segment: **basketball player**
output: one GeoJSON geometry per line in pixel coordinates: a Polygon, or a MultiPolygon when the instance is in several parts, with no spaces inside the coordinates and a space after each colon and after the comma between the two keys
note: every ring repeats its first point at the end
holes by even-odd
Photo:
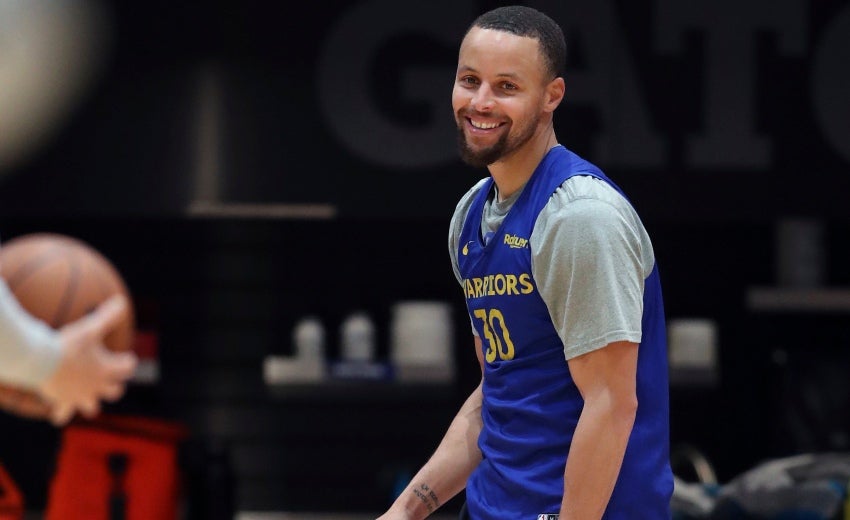
{"type": "Polygon", "coordinates": [[[561,28],[545,14],[527,7],[511,6],[488,11],[473,22],[462,40],[452,98],[462,159],[474,167],[487,167],[489,175],[475,184],[458,202],[450,225],[449,253],[469,310],[482,379],[453,420],[438,448],[380,520],[422,519],[465,488],[466,500],[461,517],[474,520],[595,519],[669,519],[673,480],[669,461],[668,388],[664,314],[658,273],[650,240],[634,208],[601,170],[557,142],[552,115],[565,96],[565,41],[561,28]]]}
{"type": "Polygon", "coordinates": [[[118,295],[109,299],[91,313],[55,331],[29,314],[20,306],[4,281],[0,279],[0,382],[17,387],[35,391],[50,405],[50,420],[57,426],[66,424],[77,412],[89,418],[99,414],[101,401],[117,401],[123,394],[127,380],[134,374],[137,361],[132,352],[111,352],[103,346],[104,336],[119,324],[128,304],[124,296],[118,295]]]}

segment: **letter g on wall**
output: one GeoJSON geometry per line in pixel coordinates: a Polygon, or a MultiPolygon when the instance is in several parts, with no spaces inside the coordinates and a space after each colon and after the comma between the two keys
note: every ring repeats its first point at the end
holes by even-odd
{"type": "Polygon", "coordinates": [[[323,118],[331,133],[346,149],[365,160],[391,168],[414,169],[433,167],[456,159],[454,125],[451,117],[449,96],[456,63],[448,62],[443,66],[408,63],[395,77],[374,77],[375,65],[383,48],[396,38],[404,36],[422,36],[455,49],[477,7],[470,0],[434,0],[426,2],[399,2],[391,0],[368,0],[356,4],[341,14],[330,29],[320,50],[317,68],[318,99],[323,118]],[[371,87],[376,82],[389,82],[400,98],[428,106],[427,124],[405,125],[398,118],[404,115],[383,113],[371,87]]]}

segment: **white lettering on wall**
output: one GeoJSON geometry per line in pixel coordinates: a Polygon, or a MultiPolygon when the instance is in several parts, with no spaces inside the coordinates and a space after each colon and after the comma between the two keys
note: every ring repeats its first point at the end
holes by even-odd
{"type": "Polygon", "coordinates": [[[606,166],[652,167],[663,165],[667,161],[668,149],[666,140],[652,129],[649,120],[647,104],[641,93],[632,56],[628,51],[621,32],[621,27],[611,0],[589,0],[585,2],[543,0],[528,4],[548,14],[561,24],[566,34],[576,33],[587,55],[588,69],[567,71],[567,91],[565,103],[590,104],[599,111],[603,123],[594,143],[593,159],[606,166]]]}
{"type": "Polygon", "coordinates": [[[659,51],[669,53],[682,52],[682,36],[689,30],[699,31],[703,34],[705,65],[704,132],[689,138],[686,150],[688,166],[712,168],[728,167],[763,168],[772,165],[772,143],[768,137],[758,134],[755,125],[755,100],[757,93],[754,79],[756,68],[755,37],[758,32],[766,31],[777,35],[781,53],[788,55],[802,54],[805,48],[807,21],[807,3],[803,0],[785,0],[781,2],[770,0],[697,0],[685,2],[678,0],[655,0],[656,44],[659,51]]]}
{"type": "Polygon", "coordinates": [[[408,169],[433,167],[456,159],[455,129],[451,114],[450,96],[456,63],[448,63],[445,68],[410,65],[401,78],[378,78],[387,81],[400,81],[398,88],[406,98],[426,101],[432,114],[427,125],[416,127],[402,125],[380,111],[369,92],[373,63],[379,50],[391,37],[409,34],[424,34],[453,48],[457,46],[469,20],[464,15],[473,16],[475,7],[469,1],[451,0],[432,0],[428,2],[400,2],[393,0],[370,0],[356,5],[339,18],[326,39],[318,63],[319,102],[328,126],[340,142],[355,154],[375,163],[394,168],[408,169]]]}
{"type": "MultiPolygon", "coordinates": [[[[746,2],[735,0],[653,0],[653,50],[660,55],[682,55],[689,35],[700,35],[703,71],[694,92],[675,91],[675,100],[699,111],[698,131],[683,137],[663,135],[654,126],[633,50],[627,44],[614,0],[539,0],[528,3],[550,14],[583,49],[586,67],[568,71],[566,104],[590,106],[599,114],[601,125],[594,130],[592,160],[609,167],[632,168],[658,168],[671,165],[671,149],[683,138],[683,167],[718,170],[765,170],[775,166],[774,142],[769,129],[760,128],[757,110],[760,90],[770,89],[773,78],[757,83],[760,57],[757,51],[760,36],[768,35],[773,46],[766,51],[784,58],[811,59],[811,108],[813,117],[828,144],[850,161],[850,53],[850,7],[834,17],[809,49],[807,0],[754,0],[746,2]]],[[[455,61],[425,65],[414,60],[400,66],[397,77],[374,78],[375,63],[394,37],[418,36],[426,42],[456,50],[468,22],[476,15],[479,5],[471,0],[439,0],[407,3],[390,0],[363,0],[338,16],[322,43],[317,68],[317,84],[321,114],[334,137],[351,153],[374,164],[400,171],[437,167],[457,160],[455,132],[450,109],[450,94],[455,61]],[[430,111],[424,124],[412,125],[381,107],[370,86],[376,81],[395,81],[399,99],[430,111]]]]}

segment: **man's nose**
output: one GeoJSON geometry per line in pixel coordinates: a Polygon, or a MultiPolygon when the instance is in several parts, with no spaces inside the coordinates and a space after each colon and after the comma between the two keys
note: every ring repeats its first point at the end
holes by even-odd
{"type": "Polygon", "coordinates": [[[474,110],[481,112],[488,112],[492,110],[495,104],[495,101],[492,89],[486,84],[481,84],[477,90],[476,90],[471,102],[471,105],[474,110]]]}

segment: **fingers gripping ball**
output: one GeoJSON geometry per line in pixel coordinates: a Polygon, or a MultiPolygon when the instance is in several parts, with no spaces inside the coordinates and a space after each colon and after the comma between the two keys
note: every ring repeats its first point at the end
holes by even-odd
{"type": "MultiPolygon", "coordinates": [[[[59,328],[85,315],[114,294],[121,293],[130,301],[130,295],[124,280],[113,264],[103,255],[85,242],[69,236],[51,233],[36,233],[17,237],[0,245],[0,274],[22,307],[34,316],[54,328],[59,328]]],[[[0,385],[0,408],[26,417],[47,418],[50,407],[34,393],[0,385]]],[[[117,327],[104,338],[105,346],[114,351],[132,350],[135,328],[135,315],[131,305],[117,327]]]]}

